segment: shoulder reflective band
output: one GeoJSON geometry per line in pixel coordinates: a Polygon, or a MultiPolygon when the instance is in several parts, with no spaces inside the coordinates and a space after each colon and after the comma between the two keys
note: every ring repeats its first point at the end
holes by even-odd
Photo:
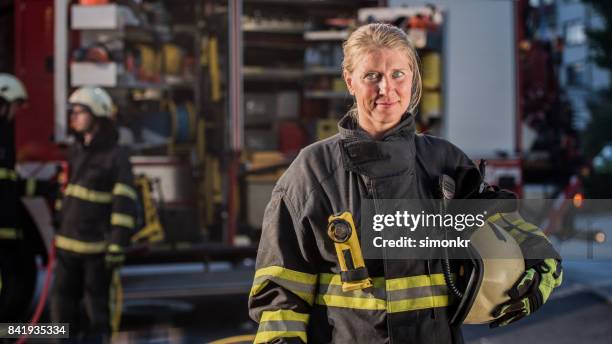
{"type": "Polygon", "coordinates": [[[369,310],[384,310],[390,313],[403,312],[431,308],[448,306],[449,302],[447,289],[443,274],[423,275],[406,277],[386,280],[381,277],[373,278],[373,287],[363,290],[343,291],[341,287],[342,283],[340,275],[336,274],[320,274],[319,287],[316,303],[324,306],[369,310]]]}
{"type": "Polygon", "coordinates": [[[307,328],[309,315],[295,312],[291,310],[282,310],[271,311],[263,311],[257,334],[254,343],[268,343],[279,338],[288,338],[295,337],[299,338],[302,342],[307,343],[307,328]]]}
{"type": "Polygon", "coordinates": [[[314,296],[317,280],[317,275],[310,274],[296,271],[277,266],[270,266],[256,271],[253,284],[250,293],[250,297],[255,296],[271,281],[286,289],[299,297],[310,305],[312,305],[314,301],[314,296]]]}
{"type": "Polygon", "coordinates": [[[334,244],[342,274],[342,289],[345,291],[368,288],[372,286],[372,282],[368,275],[363,258],[356,228],[351,213],[345,212],[339,215],[333,215],[328,218],[328,234],[334,244]]]}
{"type": "Polygon", "coordinates": [[[111,225],[115,226],[119,226],[129,228],[131,229],[135,227],[135,221],[133,216],[128,215],[120,213],[112,213],[111,216],[111,225]]]}
{"type": "Polygon", "coordinates": [[[8,169],[4,168],[0,168],[0,180],[7,179],[12,181],[16,181],[17,179],[17,175],[15,171],[13,170],[8,169]]]}
{"type": "Polygon", "coordinates": [[[112,191],[112,194],[116,196],[124,196],[130,198],[134,200],[137,200],[137,194],[135,190],[131,187],[125,184],[121,183],[116,183],[112,191]]]}
{"type": "Polygon", "coordinates": [[[71,196],[83,200],[91,202],[100,203],[111,203],[112,198],[112,194],[108,192],[104,192],[88,189],[84,187],[74,184],[68,184],[64,192],[66,196],[71,196]]]}
{"type": "Polygon", "coordinates": [[[16,228],[0,228],[0,240],[13,240],[20,239],[22,234],[21,230],[20,230],[16,228]]]}
{"type": "Polygon", "coordinates": [[[35,195],[36,191],[36,186],[37,182],[36,179],[30,178],[26,180],[26,196],[31,196],[35,195]]]}
{"type": "Polygon", "coordinates": [[[107,246],[107,242],[86,242],[66,237],[59,235],[55,235],[55,241],[56,247],[67,251],[71,251],[76,253],[91,254],[102,253],[106,251],[107,246]]]}

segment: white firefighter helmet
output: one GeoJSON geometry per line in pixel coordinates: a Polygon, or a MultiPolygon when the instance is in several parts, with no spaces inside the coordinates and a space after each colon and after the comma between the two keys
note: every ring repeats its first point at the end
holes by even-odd
{"type": "Polygon", "coordinates": [[[103,88],[87,86],[86,87],[82,87],[74,91],[70,96],[68,101],[70,105],[79,105],[86,106],[94,116],[111,118],[113,113],[113,102],[110,96],[103,88]]]}
{"type": "Polygon", "coordinates": [[[22,82],[13,75],[4,73],[0,73],[0,98],[2,98],[6,101],[10,103],[16,101],[23,101],[27,100],[27,93],[24,86],[22,82]]]}
{"type": "Polygon", "coordinates": [[[464,266],[463,276],[459,276],[465,286],[465,291],[451,322],[469,324],[482,324],[491,322],[495,319],[491,314],[497,306],[510,300],[507,293],[521,277],[525,271],[524,257],[519,246],[515,240],[507,231],[488,221],[470,237],[470,243],[474,257],[470,263],[464,266]]]}

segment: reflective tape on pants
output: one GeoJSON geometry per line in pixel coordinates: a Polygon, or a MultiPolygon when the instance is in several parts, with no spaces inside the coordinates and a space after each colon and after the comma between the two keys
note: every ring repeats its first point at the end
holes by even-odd
{"type": "Polygon", "coordinates": [[[108,245],[105,241],[99,242],[87,242],[74,239],[66,237],[59,235],[55,235],[55,243],[57,248],[77,253],[88,254],[93,254],[102,253],[106,251],[108,245]]]}

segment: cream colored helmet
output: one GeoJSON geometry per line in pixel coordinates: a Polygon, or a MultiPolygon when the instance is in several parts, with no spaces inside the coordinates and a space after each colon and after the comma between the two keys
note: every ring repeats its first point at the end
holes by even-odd
{"type": "Polygon", "coordinates": [[[10,103],[16,101],[23,101],[27,100],[27,93],[24,86],[22,82],[13,75],[4,73],[0,73],[0,98],[2,98],[6,101],[10,103]]]}
{"type": "Polygon", "coordinates": [[[87,86],[86,87],[82,87],[74,91],[70,96],[68,101],[70,105],[82,105],[88,108],[94,116],[101,117],[112,118],[113,112],[113,102],[110,96],[103,88],[87,86]]]}
{"type": "Polygon", "coordinates": [[[473,259],[468,271],[464,271],[460,278],[464,280],[465,286],[465,296],[460,300],[457,311],[451,320],[452,323],[476,324],[488,323],[496,319],[491,314],[496,307],[510,300],[507,292],[521,277],[525,270],[524,257],[518,244],[512,236],[505,230],[490,222],[486,222],[483,226],[476,230],[470,238],[470,243],[473,254],[473,259]]]}

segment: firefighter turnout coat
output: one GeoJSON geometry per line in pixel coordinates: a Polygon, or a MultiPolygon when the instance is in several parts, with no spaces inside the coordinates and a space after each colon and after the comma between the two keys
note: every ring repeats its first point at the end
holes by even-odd
{"type": "Polygon", "coordinates": [[[117,145],[117,132],[110,120],[100,119],[100,129],[88,146],[79,141],[72,145],[68,153],[69,175],[61,206],[61,225],[56,237],[56,248],[75,253],[86,254],[104,253],[111,242],[124,247],[129,243],[129,239],[135,227],[135,218],[137,194],[133,185],[133,176],[128,152],[117,145]]]}
{"type": "Polygon", "coordinates": [[[2,211],[0,211],[0,246],[5,249],[13,246],[16,240],[30,240],[27,234],[34,235],[23,230],[23,225],[25,221],[20,217],[25,216],[20,203],[20,198],[24,196],[49,196],[53,194],[57,184],[46,181],[40,181],[33,178],[21,179],[15,169],[16,160],[15,141],[15,122],[0,118],[0,204],[2,204],[2,211]]]}
{"type": "Polygon", "coordinates": [[[327,234],[328,216],[344,212],[352,213],[358,231],[362,199],[434,199],[433,178],[442,174],[451,175],[460,166],[473,166],[472,162],[460,149],[443,139],[415,133],[414,117],[408,113],[397,126],[378,140],[374,140],[358,126],[355,120],[348,115],[339,121],[339,134],[304,148],[275,186],[265,212],[254,280],[249,299],[250,316],[259,324],[255,342],[294,343],[455,343],[463,341],[460,329],[449,325],[449,297],[440,260],[366,260],[365,264],[374,283],[374,288],[344,292],[341,285],[340,267],[334,245],[327,234]]]}

